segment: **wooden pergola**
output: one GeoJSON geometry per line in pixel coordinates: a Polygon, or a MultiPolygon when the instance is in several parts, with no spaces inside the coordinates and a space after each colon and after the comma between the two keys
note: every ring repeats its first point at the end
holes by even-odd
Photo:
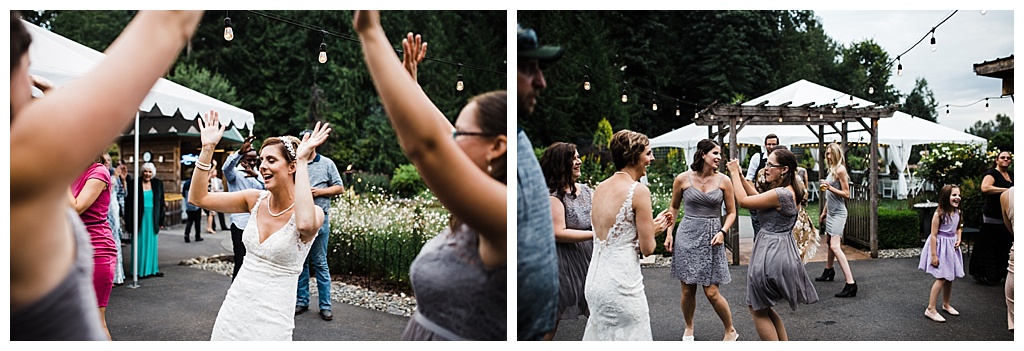
{"type": "MultiPolygon", "coordinates": [[[[875,165],[878,161],[878,122],[880,118],[890,118],[896,112],[898,105],[881,106],[873,105],[860,107],[857,103],[841,106],[834,102],[829,104],[817,105],[810,103],[792,107],[790,102],[774,106],[767,106],[768,100],[755,105],[730,105],[714,103],[695,115],[694,124],[708,126],[709,139],[716,140],[722,146],[725,135],[729,135],[729,145],[733,146],[737,145],[737,135],[746,125],[804,125],[818,138],[819,160],[819,179],[825,179],[824,136],[830,134],[839,134],[841,138],[841,146],[846,150],[848,133],[852,132],[867,131],[870,135],[869,165],[875,165]],[[850,129],[850,123],[863,129],[850,129]],[[827,133],[826,126],[830,129],[827,133]]],[[[869,222],[871,258],[878,258],[878,192],[878,172],[870,172],[869,181],[869,200],[871,213],[869,222]]],[[[734,265],[739,264],[739,240],[738,221],[735,221],[729,232],[726,242],[732,250],[734,265]]],[[[729,147],[729,159],[738,158],[739,147],[729,147]]],[[[820,198],[824,198],[824,194],[820,193],[820,198]]]]}

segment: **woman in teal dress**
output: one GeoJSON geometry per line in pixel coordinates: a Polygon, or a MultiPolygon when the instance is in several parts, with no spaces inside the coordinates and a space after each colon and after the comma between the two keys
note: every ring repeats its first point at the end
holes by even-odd
{"type": "Polygon", "coordinates": [[[126,197],[126,208],[125,215],[127,228],[133,228],[133,214],[131,210],[133,206],[137,206],[139,217],[137,230],[134,231],[135,235],[134,241],[138,246],[138,276],[144,278],[153,276],[162,277],[163,273],[158,270],[158,234],[164,223],[164,188],[161,180],[154,178],[156,171],[155,166],[151,163],[145,163],[142,167],[142,173],[140,181],[134,182],[129,182],[128,193],[126,197]],[[134,204],[133,187],[138,187],[141,201],[138,205],[134,204]]]}

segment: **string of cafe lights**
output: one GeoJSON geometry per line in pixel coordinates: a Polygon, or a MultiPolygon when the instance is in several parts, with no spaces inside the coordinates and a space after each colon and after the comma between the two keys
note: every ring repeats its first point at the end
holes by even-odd
{"type": "MultiPolygon", "coordinates": [[[[622,90],[620,99],[622,103],[629,103],[629,93],[627,88],[631,87],[635,91],[643,92],[644,94],[637,93],[637,95],[647,95],[651,96],[651,109],[658,112],[658,98],[660,97],[676,103],[674,110],[676,116],[682,116],[682,108],[680,104],[688,105],[696,107],[694,114],[696,119],[698,110],[706,106],[684,100],[686,96],[676,97],[658,93],[656,90],[645,88],[625,80],[621,81],[622,90]]],[[[575,60],[571,57],[567,55],[563,55],[561,59],[583,68],[584,70],[584,75],[582,87],[583,91],[589,91],[594,87],[589,74],[594,73],[596,76],[604,78],[613,83],[619,80],[610,74],[594,69],[587,65],[575,60]]],[[[640,103],[643,103],[641,99],[640,103]]]]}
{"type": "MultiPolygon", "coordinates": [[[[944,19],[934,26],[927,32],[915,43],[887,63],[884,67],[885,71],[891,69],[894,63],[897,65],[897,76],[902,78],[903,72],[903,67],[901,58],[922,43],[926,39],[930,37],[930,49],[933,53],[937,51],[937,41],[935,38],[935,31],[960,10],[954,10],[944,18],[944,19]]],[[[868,86],[867,91],[869,95],[873,94],[875,90],[873,84],[870,83],[870,75],[854,90],[856,91],[866,85],[868,86]]],[[[832,100],[834,105],[842,97],[842,95],[832,100]]],[[[853,94],[844,94],[849,96],[849,100],[852,102],[854,97],[853,94]]],[[[981,15],[985,15],[987,11],[981,11],[981,15]]],[[[835,108],[833,108],[833,113],[835,113],[835,108]]]]}
{"type": "MultiPolygon", "coordinates": [[[[681,116],[680,104],[690,105],[698,108],[693,118],[697,118],[697,113],[703,105],[686,101],[684,96],[678,98],[658,93],[652,89],[648,89],[622,79],[622,86],[621,101],[628,104],[629,87],[646,94],[639,94],[652,96],[651,107],[656,112],[658,108],[658,97],[676,101],[675,116],[681,116]]],[[[935,31],[942,25],[956,14],[960,10],[954,10],[927,32],[916,42],[887,63],[884,67],[888,71],[895,64],[897,68],[897,76],[902,78],[903,72],[902,57],[920,45],[925,39],[929,39],[930,48],[932,52],[937,52],[937,41],[935,37],[935,31]]],[[[583,68],[584,69],[583,88],[586,92],[594,88],[589,75],[592,73],[605,78],[609,81],[618,81],[618,79],[599,70],[594,69],[588,65],[579,62],[568,56],[562,56],[565,60],[583,68]]],[[[851,94],[844,94],[831,100],[832,113],[837,113],[838,100],[847,95],[852,103],[854,96],[851,94]]],[[[862,87],[866,85],[869,96],[874,93],[874,86],[870,82],[870,77],[866,77],[864,81],[858,86],[862,87]]],[[[965,107],[985,101],[987,111],[989,98],[984,98],[965,106],[947,105],[947,115],[949,107],[965,107]]],[[[985,15],[987,11],[981,11],[981,15],[985,15]]],[[[992,97],[998,99],[1004,97],[992,97]]]]}
{"type": "MultiPolygon", "coordinates": [[[[327,46],[326,40],[328,36],[359,44],[359,38],[343,34],[339,32],[334,32],[322,27],[318,27],[307,24],[297,20],[264,11],[252,10],[245,10],[246,12],[272,20],[295,26],[321,34],[321,42],[319,46],[318,62],[324,64],[328,61],[327,46]]],[[[473,70],[503,75],[506,75],[506,72],[486,68],[479,66],[453,61],[445,60],[432,55],[424,56],[424,61],[433,61],[453,66],[456,68],[456,82],[455,86],[456,90],[462,92],[465,88],[465,81],[462,72],[463,68],[473,70]]],[[[236,36],[229,12],[225,10],[224,27],[224,38],[227,42],[234,40],[236,36]]],[[[403,49],[394,49],[398,55],[402,55],[403,49]]]]}
{"type": "Polygon", "coordinates": [[[1013,98],[1012,94],[1008,95],[989,97],[982,98],[970,103],[960,105],[954,104],[945,104],[946,109],[945,112],[946,116],[949,116],[951,107],[956,108],[964,108],[968,107],[984,102],[985,104],[985,111],[988,112],[990,107],[989,100],[994,99],[1013,98]]]}

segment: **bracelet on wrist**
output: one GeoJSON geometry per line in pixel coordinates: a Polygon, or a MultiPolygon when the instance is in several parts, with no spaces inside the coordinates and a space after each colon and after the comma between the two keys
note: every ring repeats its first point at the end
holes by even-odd
{"type": "Polygon", "coordinates": [[[210,171],[212,168],[212,164],[208,163],[204,163],[197,160],[195,163],[195,168],[202,171],[210,171]]]}

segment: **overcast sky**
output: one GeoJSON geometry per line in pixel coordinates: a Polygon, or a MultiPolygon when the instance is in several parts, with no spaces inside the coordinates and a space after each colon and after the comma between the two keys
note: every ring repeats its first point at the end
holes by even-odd
{"type": "MultiPolygon", "coordinates": [[[[938,123],[962,131],[980,120],[992,120],[998,112],[1014,117],[1011,98],[989,99],[990,109],[985,113],[985,103],[981,102],[969,107],[950,107],[950,114],[946,116],[946,105],[965,105],[987,97],[998,97],[1001,93],[1001,79],[976,75],[973,70],[973,64],[1013,55],[1013,11],[988,11],[984,16],[977,10],[960,10],[935,30],[937,51],[931,52],[928,38],[901,58],[904,70],[902,78],[896,75],[894,63],[890,84],[905,95],[912,90],[917,77],[925,77],[938,102],[938,123]]],[[[880,10],[872,11],[832,10],[815,10],[827,34],[838,43],[848,46],[853,42],[871,39],[887,52],[892,60],[912,46],[953,11],[911,11],[880,10]]],[[[863,94],[853,94],[871,100],[863,94]]]]}

